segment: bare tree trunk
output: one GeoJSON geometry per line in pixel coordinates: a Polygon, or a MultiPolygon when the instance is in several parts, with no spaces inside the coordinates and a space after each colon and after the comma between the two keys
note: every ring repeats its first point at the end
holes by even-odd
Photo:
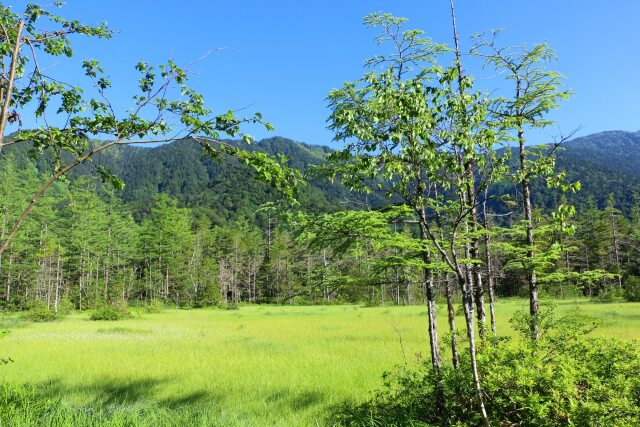
{"type": "MultiPolygon", "coordinates": [[[[471,360],[473,380],[476,391],[476,397],[483,423],[486,427],[490,425],[485,407],[480,380],[477,368],[473,311],[473,274],[470,274],[467,267],[467,283],[465,283],[465,276],[461,271],[457,271],[460,289],[462,290],[465,310],[465,315],[467,330],[467,334],[469,341],[469,348],[471,360]]],[[[455,48],[456,58],[456,64],[458,72],[458,83],[460,95],[464,96],[463,75],[461,57],[458,38],[454,5],[454,0],[450,0],[452,23],[455,48]]],[[[470,255],[470,246],[467,242],[465,246],[465,255],[470,255]]],[[[466,202],[474,203],[473,199],[466,202]]]]}
{"type": "MultiPolygon", "coordinates": [[[[473,277],[475,302],[476,304],[479,333],[480,338],[482,339],[486,338],[486,313],[484,301],[484,291],[480,264],[474,264],[470,266],[473,277]]],[[[477,236],[479,218],[478,217],[477,209],[473,206],[471,213],[471,221],[470,226],[473,236],[470,245],[470,253],[471,259],[480,260],[479,242],[477,236]]],[[[476,196],[475,193],[475,189],[469,189],[469,203],[475,205],[476,196]]],[[[470,171],[471,177],[474,171],[470,171]]]]}
{"type": "MultiPolygon", "coordinates": [[[[427,299],[429,323],[429,333],[431,352],[432,364],[440,376],[442,364],[439,347],[439,343],[437,326],[436,311],[435,290],[433,272],[431,269],[424,269],[423,272],[427,290],[427,299]]],[[[425,262],[430,261],[429,254],[424,255],[425,262]]]]}
{"type": "MultiPolygon", "coordinates": [[[[539,312],[538,285],[535,268],[533,264],[535,253],[534,225],[531,198],[530,184],[527,177],[526,164],[525,165],[526,157],[524,132],[521,125],[518,125],[518,132],[520,169],[524,176],[521,182],[523,197],[523,207],[526,224],[526,234],[527,258],[529,262],[527,268],[527,280],[529,285],[530,313],[531,318],[530,323],[530,330],[532,341],[538,341],[539,337],[539,331],[538,320],[539,312]]],[[[520,81],[517,81],[517,98],[520,98],[521,90],[520,81]]]]}
{"type": "Polygon", "coordinates": [[[100,269],[99,258],[96,260],[95,277],[94,296],[94,303],[97,302],[98,298],[99,278],[99,273],[100,269]]]}
{"type": "Polygon", "coordinates": [[[485,198],[483,202],[483,221],[484,231],[485,259],[487,274],[487,288],[489,296],[490,315],[491,329],[494,336],[496,336],[495,304],[495,294],[494,290],[495,286],[495,279],[491,254],[489,229],[489,225],[486,202],[487,197],[485,191],[485,198]]]}
{"type": "MultiPolygon", "coordinates": [[[[434,278],[432,269],[424,266],[423,271],[423,280],[425,285],[427,300],[428,327],[432,366],[436,374],[436,390],[439,409],[444,409],[444,386],[442,378],[442,363],[440,354],[436,314],[436,308],[434,278]]],[[[419,212],[421,239],[425,242],[428,234],[426,223],[426,215],[423,207],[419,212]]],[[[431,264],[431,257],[428,251],[424,250],[422,253],[423,263],[427,266],[431,264]]]]}
{"type": "Polygon", "coordinates": [[[51,304],[52,282],[52,266],[53,262],[50,256],[49,257],[47,261],[47,277],[46,281],[47,285],[47,292],[46,296],[47,302],[47,309],[50,310],[51,308],[51,304]]]}
{"type": "Polygon", "coordinates": [[[60,294],[59,289],[60,289],[61,273],[61,263],[60,248],[59,246],[57,255],[56,276],[55,294],[54,303],[54,312],[57,316],[58,313],[59,299],[60,294]]]}
{"type": "MultiPolygon", "coordinates": [[[[612,230],[612,234],[614,250],[614,254],[615,262],[619,273],[620,269],[619,243],[617,229],[615,219],[613,212],[612,212],[611,216],[612,230]]],[[[621,289],[622,287],[621,275],[622,274],[618,273],[617,277],[618,285],[621,289]]]]}
{"type": "Polygon", "coordinates": [[[449,277],[449,273],[447,273],[445,286],[446,292],[446,296],[448,312],[448,320],[451,336],[451,340],[452,362],[455,369],[458,370],[459,368],[459,356],[457,346],[457,329],[455,323],[455,308],[453,302],[452,288],[452,284],[449,277]]]}
{"type": "Polygon", "coordinates": [[[80,267],[79,288],[79,310],[82,310],[82,296],[84,280],[85,276],[84,267],[84,247],[81,252],[80,259],[80,267]]]}
{"type": "Polygon", "coordinates": [[[7,281],[7,290],[6,301],[8,302],[10,299],[11,288],[12,280],[12,271],[13,255],[9,255],[9,263],[7,281]]]}
{"type": "Polygon", "coordinates": [[[326,286],[326,272],[328,264],[326,254],[326,249],[323,249],[322,255],[323,257],[323,271],[322,275],[323,287],[323,292],[325,300],[328,301],[329,299],[329,292],[327,287],[326,286]]]}
{"type": "Polygon", "coordinates": [[[474,305],[472,289],[465,281],[465,275],[460,272],[458,274],[458,285],[462,291],[467,333],[467,337],[469,342],[469,349],[472,374],[479,409],[485,426],[490,426],[488,418],[484,404],[484,400],[482,396],[482,390],[477,366],[476,347],[475,341],[474,318],[474,305]]]}

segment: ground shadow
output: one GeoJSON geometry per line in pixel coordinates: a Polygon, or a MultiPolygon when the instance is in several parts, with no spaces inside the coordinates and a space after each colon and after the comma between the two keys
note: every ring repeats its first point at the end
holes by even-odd
{"type": "Polygon", "coordinates": [[[203,390],[196,391],[164,399],[157,399],[158,391],[164,385],[171,382],[172,378],[164,378],[150,377],[130,380],[103,379],[83,384],[69,384],[59,379],[52,379],[34,384],[34,388],[39,395],[58,400],[66,395],[77,394],[91,396],[91,402],[88,406],[104,409],[135,404],[142,402],[147,402],[170,409],[177,409],[184,406],[190,406],[200,404],[220,404],[221,394],[203,390]]]}
{"type": "Polygon", "coordinates": [[[317,390],[295,391],[287,388],[283,388],[267,394],[265,401],[269,404],[273,404],[290,410],[294,412],[304,410],[317,405],[322,404],[325,399],[325,394],[317,390]]]}

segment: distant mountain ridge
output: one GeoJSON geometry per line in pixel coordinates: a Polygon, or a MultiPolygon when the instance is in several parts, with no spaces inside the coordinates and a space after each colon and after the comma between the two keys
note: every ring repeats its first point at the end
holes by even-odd
{"type": "MultiPolygon", "coordinates": [[[[232,160],[219,163],[204,155],[201,147],[192,141],[183,140],[152,148],[144,147],[125,147],[117,158],[107,155],[95,160],[108,167],[124,181],[125,187],[121,198],[135,210],[143,215],[157,193],[165,193],[179,200],[182,205],[190,207],[196,214],[205,214],[217,225],[244,217],[251,218],[256,208],[263,203],[276,200],[279,195],[268,185],[254,180],[249,169],[232,160]]],[[[281,154],[289,158],[290,166],[305,171],[312,165],[322,163],[331,150],[327,147],[309,145],[280,137],[272,137],[242,148],[264,152],[270,155],[281,154]]],[[[330,212],[343,208],[343,202],[350,197],[350,193],[343,185],[318,180],[309,183],[301,192],[299,200],[303,209],[315,212],[330,212]]]]}
{"type": "MultiPolygon", "coordinates": [[[[96,156],[94,163],[108,167],[126,183],[121,196],[138,218],[145,216],[156,193],[166,193],[179,200],[181,205],[190,207],[195,213],[208,216],[214,224],[223,224],[243,217],[252,218],[255,210],[260,204],[277,199],[277,195],[268,185],[254,181],[249,170],[231,162],[218,163],[203,155],[200,146],[185,140],[151,148],[130,146],[115,147],[96,156]]],[[[608,131],[577,138],[564,144],[564,150],[558,154],[557,170],[566,170],[568,181],[581,180],[583,191],[566,196],[578,209],[585,208],[591,197],[601,208],[605,205],[610,193],[615,193],[618,208],[629,216],[636,197],[640,196],[640,132],[608,131]]],[[[289,158],[292,166],[305,171],[312,165],[322,163],[331,151],[330,147],[309,145],[281,137],[273,137],[258,142],[248,147],[270,154],[282,154],[289,158]]],[[[313,180],[302,192],[300,200],[303,209],[315,212],[329,212],[357,206],[352,203],[355,197],[344,186],[324,180],[313,180]]],[[[543,207],[551,207],[563,196],[538,185],[534,194],[534,204],[543,207]]],[[[92,173],[88,166],[81,166],[72,173],[71,179],[92,173]]],[[[16,144],[3,152],[14,152],[16,157],[26,157],[26,148],[19,149],[16,144]]],[[[39,169],[48,168],[46,159],[39,159],[38,164],[39,169]]],[[[369,200],[375,205],[382,202],[374,197],[369,200]]]]}
{"type": "Polygon", "coordinates": [[[568,196],[568,200],[578,208],[585,207],[589,197],[593,198],[599,207],[605,207],[609,194],[614,193],[618,207],[627,215],[631,214],[632,205],[640,200],[636,200],[640,195],[640,132],[606,131],[574,139],[564,144],[564,150],[558,154],[557,169],[567,171],[567,180],[574,181],[579,180],[583,186],[580,192],[568,196]]]}

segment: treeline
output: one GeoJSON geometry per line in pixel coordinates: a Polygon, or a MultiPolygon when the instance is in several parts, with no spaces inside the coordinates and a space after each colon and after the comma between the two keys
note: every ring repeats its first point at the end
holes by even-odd
{"type": "MultiPolygon", "coordinates": [[[[204,216],[195,214],[166,195],[159,195],[149,208],[150,214],[140,223],[134,220],[129,209],[113,191],[89,178],[82,177],[70,183],[60,183],[38,206],[0,262],[1,303],[4,308],[23,310],[38,306],[56,313],[60,308],[91,309],[104,303],[142,305],[159,302],[181,307],[201,307],[242,303],[285,303],[289,304],[347,302],[402,305],[425,302],[426,294],[420,259],[421,247],[415,222],[407,209],[394,207],[379,211],[349,211],[320,215],[293,213],[274,204],[264,204],[254,216],[223,227],[215,226],[204,216]]],[[[627,218],[617,209],[613,194],[606,207],[600,210],[593,201],[590,208],[578,214],[573,235],[557,234],[550,218],[537,211],[536,220],[539,228],[540,276],[544,291],[555,296],[584,295],[608,298],[623,294],[625,282],[640,274],[640,204],[634,208],[632,218],[627,218]]],[[[486,281],[491,274],[497,295],[526,295],[526,282],[517,245],[523,234],[517,218],[492,216],[488,211],[491,261],[482,269],[486,281]]],[[[21,163],[8,156],[0,175],[0,199],[2,203],[2,238],[25,202],[24,196],[40,182],[35,167],[27,162],[21,163]]],[[[435,285],[439,295],[444,295],[447,286],[453,279],[442,265],[436,272],[435,285]]]]}
{"type": "MultiPolygon", "coordinates": [[[[198,307],[245,302],[304,302],[350,300],[328,282],[336,279],[331,271],[347,272],[342,262],[331,260],[327,250],[314,251],[292,235],[290,228],[278,225],[274,204],[266,204],[257,215],[266,226],[260,228],[253,217],[225,227],[213,226],[205,215],[195,215],[190,209],[178,207],[177,202],[166,195],[159,195],[148,209],[150,213],[139,223],[134,220],[129,209],[114,192],[90,178],[81,177],[72,182],[58,183],[38,205],[0,260],[1,300],[5,308],[22,310],[37,306],[57,312],[61,305],[82,310],[106,304],[148,304],[157,301],[182,307],[198,307]]],[[[19,162],[9,155],[0,174],[0,199],[2,203],[2,239],[28,201],[25,196],[34,191],[40,180],[35,167],[29,161],[19,162]]]]}

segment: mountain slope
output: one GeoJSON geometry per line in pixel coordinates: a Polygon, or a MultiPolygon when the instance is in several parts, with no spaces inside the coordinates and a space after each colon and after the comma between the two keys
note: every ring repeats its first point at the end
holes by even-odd
{"type": "MultiPolygon", "coordinates": [[[[208,216],[214,224],[223,224],[241,218],[253,218],[254,211],[260,204],[277,199],[278,195],[268,185],[254,181],[249,169],[233,162],[218,163],[204,156],[200,147],[188,140],[151,148],[145,147],[115,147],[96,156],[95,164],[107,166],[127,184],[121,196],[132,209],[137,218],[144,217],[156,193],[166,193],[179,200],[182,205],[192,208],[195,213],[208,216]]],[[[557,169],[566,171],[569,181],[581,180],[583,191],[566,196],[579,209],[586,207],[588,200],[592,197],[601,208],[605,205],[610,193],[615,193],[618,208],[629,216],[636,196],[640,194],[640,132],[611,131],[586,136],[567,142],[558,156],[557,169]]],[[[312,165],[322,163],[331,150],[327,147],[313,146],[274,136],[254,144],[250,148],[272,154],[284,154],[289,158],[293,167],[306,170],[312,165]]],[[[355,197],[344,186],[314,179],[302,192],[300,200],[303,209],[316,212],[330,212],[348,207],[355,197]]],[[[535,188],[534,203],[542,208],[556,205],[562,196],[539,184],[535,188]]],[[[26,161],[26,148],[17,145],[3,151],[2,156],[9,152],[22,161],[26,161]]],[[[84,165],[73,171],[72,179],[92,173],[90,166],[84,165]]],[[[37,163],[39,170],[50,168],[50,161],[41,157],[37,163]]],[[[375,206],[383,201],[372,197],[369,201],[375,206]]]]}
{"type": "Polygon", "coordinates": [[[582,190],[574,195],[569,195],[568,199],[579,209],[586,206],[588,200],[591,196],[600,207],[605,207],[609,194],[613,193],[616,199],[617,207],[629,215],[636,197],[640,195],[640,132],[607,131],[577,138],[566,143],[563,150],[558,154],[557,169],[566,171],[569,181],[580,181],[582,185],[582,190]]]}
{"type": "MultiPolygon", "coordinates": [[[[254,180],[250,169],[232,160],[219,163],[203,155],[202,148],[191,141],[185,140],[153,148],[127,147],[118,159],[108,156],[95,159],[97,163],[104,164],[114,171],[126,184],[121,197],[140,215],[144,215],[154,196],[158,193],[166,193],[180,201],[182,205],[192,208],[196,214],[203,214],[211,218],[214,223],[220,224],[243,217],[251,218],[255,210],[260,204],[278,199],[278,194],[268,185],[254,180]]],[[[261,151],[271,155],[282,154],[289,158],[291,166],[306,171],[310,165],[321,163],[329,151],[327,147],[311,146],[275,136],[248,147],[254,150],[261,151]]],[[[316,212],[330,212],[340,208],[342,201],[348,198],[349,193],[344,186],[322,181],[313,181],[301,191],[300,200],[303,209],[316,212]]]]}

